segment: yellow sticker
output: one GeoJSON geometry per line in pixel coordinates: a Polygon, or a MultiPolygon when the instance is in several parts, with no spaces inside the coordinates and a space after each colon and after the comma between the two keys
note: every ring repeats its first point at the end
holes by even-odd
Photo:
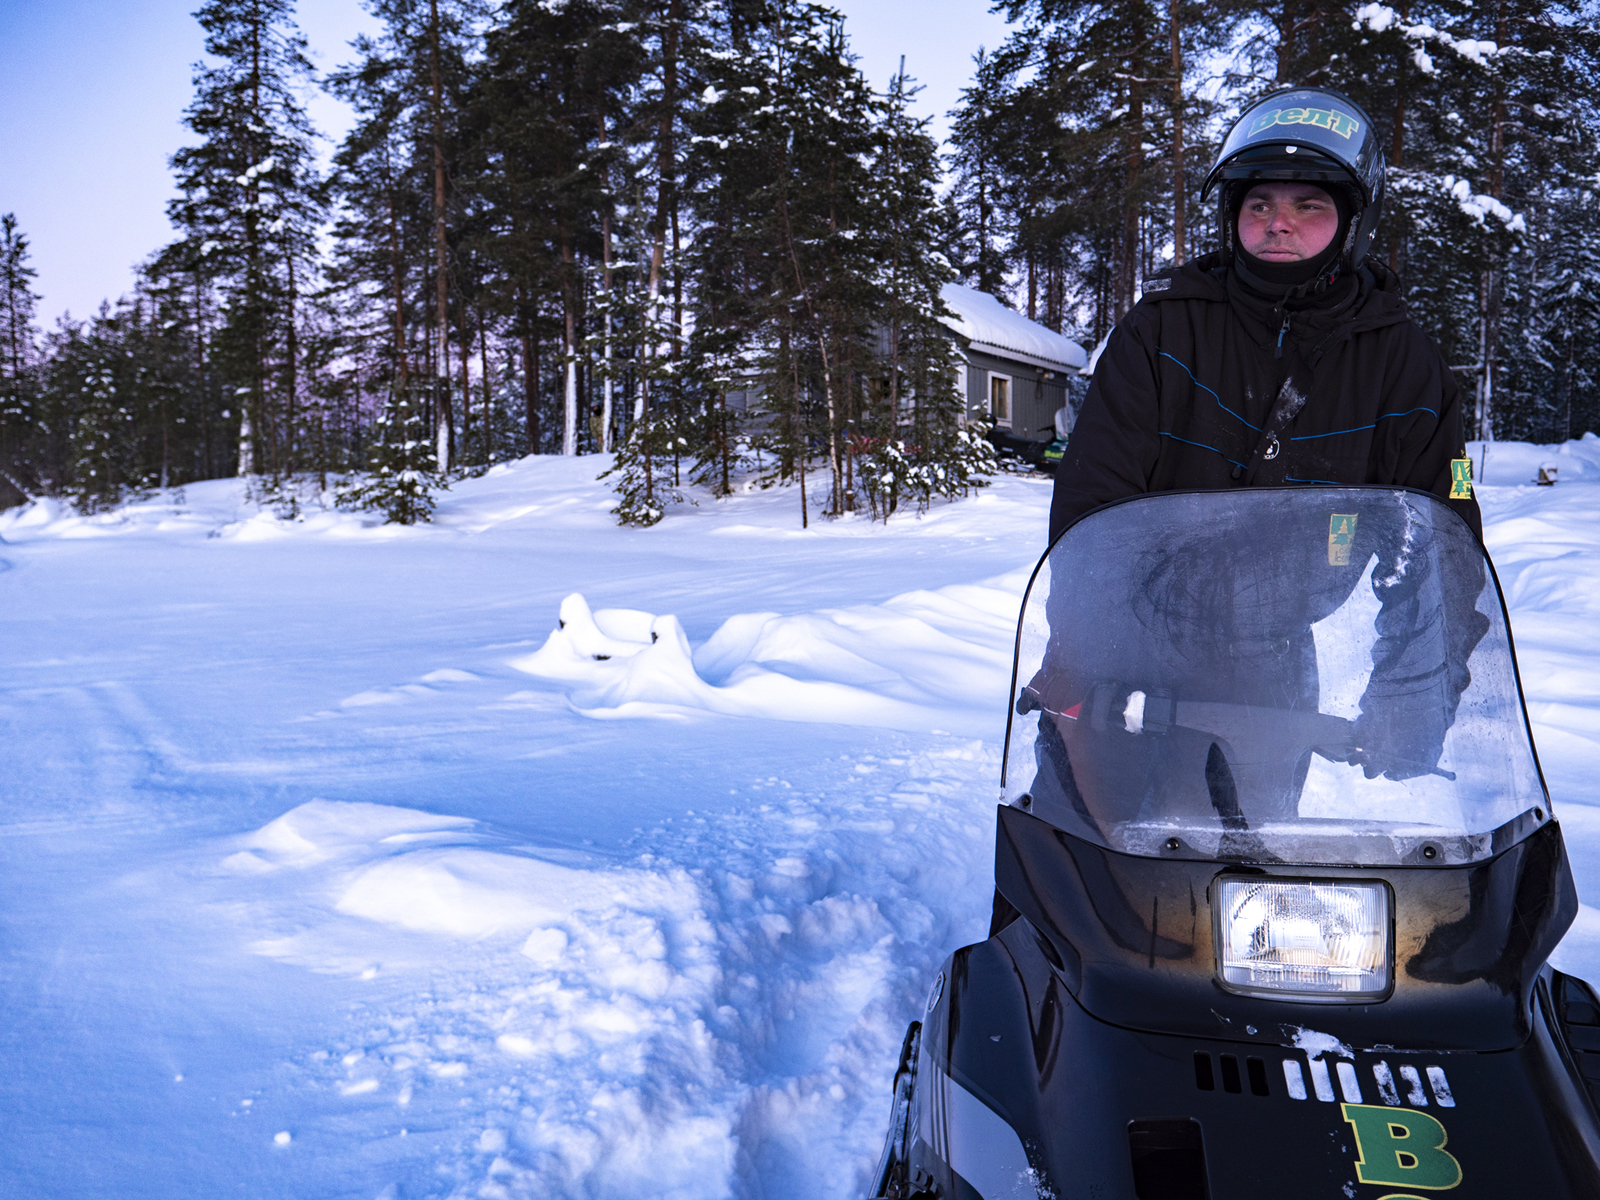
{"type": "Polygon", "coordinates": [[[1328,563],[1334,566],[1349,566],[1351,559],[1351,549],[1358,519],[1357,514],[1331,514],[1328,541],[1328,563]]]}
{"type": "Polygon", "coordinates": [[[1458,458],[1451,461],[1451,488],[1449,494],[1449,499],[1473,499],[1472,471],[1472,461],[1468,458],[1458,458]]]}
{"type": "MultiPolygon", "coordinates": [[[[1345,1103],[1340,1106],[1345,1120],[1354,1129],[1358,1156],[1356,1166],[1358,1180],[1364,1184],[1395,1185],[1427,1191],[1454,1190],[1463,1179],[1459,1161],[1444,1148],[1449,1139],[1442,1122],[1425,1113],[1410,1109],[1345,1103]]],[[[1394,1195],[1383,1200],[1400,1200],[1394,1195]]]]}

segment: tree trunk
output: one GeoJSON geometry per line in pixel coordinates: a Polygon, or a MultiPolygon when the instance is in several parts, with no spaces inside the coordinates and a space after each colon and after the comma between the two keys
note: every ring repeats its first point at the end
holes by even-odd
{"type": "Polygon", "coordinates": [[[608,214],[603,220],[603,274],[606,297],[603,354],[604,367],[602,413],[602,441],[600,451],[608,454],[614,451],[612,430],[614,403],[614,381],[612,371],[614,282],[613,278],[611,218],[608,214]]]}
{"type": "Polygon", "coordinates": [[[463,453],[457,457],[466,459],[470,451],[471,419],[471,395],[469,366],[470,344],[470,335],[465,297],[460,299],[460,385],[463,404],[461,434],[459,444],[463,453]]]}
{"type": "MultiPolygon", "coordinates": [[[[1491,265],[1482,275],[1483,311],[1480,406],[1485,438],[1493,439],[1495,367],[1501,335],[1503,273],[1492,260],[1491,265]]],[[[1503,67],[1496,66],[1494,78],[1494,101],[1491,118],[1489,194],[1501,201],[1504,193],[1506,100],[1503,67]]],[[[1503,48],[1508,45],[1504,3],[1496,7],[1495,44],[1503,48]]]]}
{"type": "Polygon", "coordinates": [[[397,393],[404,395],[409,384],[409,367],[405,333],[404,264],[399,238],[395,188],[392,179],[386,179],[388,206],[389,243],[394,307],[394,346],[397,393]]]}
{"type": "Polygon", "coordinates": [[[1169,19],[1172,83],[1173,87],[1172,108],[1173,135],[1171,148],[1173,212],[1172,226],[1173,242],[1173,267],[1180,266],[1187,258],[1185,151],[1184,140],[1184,65],[1182,49],[1182,20],[1179,0],[1169,0],[1169,19]]]}
{"type": "MultiPolygon", "coordinates": [[[[683,0],[669,0],[661,33],[662,89],[657,126],[656,152],[658,183],[655,212],[650,225],[652,244],[649,270],[646,327],[652,331],[642,342],[651,341],[659,324],[659,310],[667,236],[676,204],[676,168],[675,131],[679,76],[679,55],[683,0]]],[[[643,417],[648,398],[643,368],[647,350],[642,344],[640,390],[635,412],[636,419],[643,417]]]]}
{"type": "Polygon", "coordinates": [[[1026,265],[1027,291],[1027,316],[1030,321],[1037,321],[1037,307],[1038,291],[1036,265],[1036,246],[1031,238],[1025,255],[1026,265]]]}
{"type": "Polygon", "coordinates": [[[1142,145],[1145,132],[1141,76],[1143,65],[1143,45],[1142,38],[1130,61],[1129,103],[1124,135],[1124,172],[1120,245],[1120,258],[1114,306],[1114,318],[1119,321],[1133,305],[1138,277],[1139,219],[1139,184],[1142,167],[1142,145]]]}
{"type": "Polygon", "coordinates": [[[196,371],[197,385],[200,391],[200,405],[204,462],[204,478],[211,478],[216,469],[210,418],[211,407],[206,376],[206,339],[204,305],[204,288],[202,278],[197,268],[195,277],[196,331],[196,371]]]}
{"type": "MultiPolygon", "coordinates": [[[[1407,52],[1403,46],[1395,63],[1396,103],[1392,126],[1389,165],[1391,170],[1397,171],[1403,166],[1404,154],[1404,135],[1407,101],[1407,52]]],[[[1400,268],[1401,235],[1395,216],[1390,216],[1391,229],[1388,250],[1388,267],[1397,274],[1400,268]]],[[[1402,26],[1409,20],[1409,0],[1402,0],[1398,9],[1402,26]]]]}
{"type": "Polygon", "coordinates": [[[561,253],[564,270],[562,288],[564,324],[564,393],[562,455],[573,456],[577,454],[578,392],[576,341],[575,285],[572,277],[575,270],[575,257],[570,241],[562,240],[561,253]]]}
{"type": "Polygon", "coordinates": [[[525,425],[528,455],[537,454],[540,450],[540,426],[538,410],[538,382],[539,368],[537,343],[532,331],[532,319],[530,314],[522,329],[522,350],[524,377],[525,425]]]}
{"type": "MultiPolygon", "coordinates": [[[[245,210],[246,302],[250,308],[253,327],[251,331],[251,390],[241,410],[238,474],[245,478],[253,472],[255,463],[254,431],[251,409],[259,410],[265,404],[265,367],[260,325],[263,304],[259,236],[259,180],[256,172],[249,171],[245,191],[245,210]]],[[[250,104],[254,127],[265,128],[260,103],[261,48],[260,43],[261,26],[259,20],[251,24],[250,104]]],[[[260,161],[253,143],[250,167],[260,161]]]]}
{"type": "Polygon", "coordinates": [[[481,437],[484,465],[489,466],[493,465],[493,411],[491,383],[487,341],[487,322],[481,310],[479,316],[480,348],[480,365],[482,376],[482,432],[481,437]]]}
{"type": "Polygon", "coordinates": [[[446,188],[443,137],[443,105],[440,63],[440,26],[437,0],[429,0],[430,22],[429,30],[432,103],[432,146],[434,170],[434,235],[436,255],[436,302],[437,342],[435,362],[437,400],[435,411],[436,458],[438,471],[443,475],[450,469],[453,426],[449,371],[449,337],[447,243],[445,212],[446,188]]]}
{"type": "Polygon", "coordinates": [[[1493,271],[1486,270],[1480,273],[1479,282],[1480,324],[1479,351],[1479,374],[1477,398],[1477,420],[1479,439],[1485,442],[1494,441],[1493,420],[1493,377],[1490,297],[1493,289],[1493,271]]]}
{"type": "Polygon", "coordinates": [[[1295,13],[1294,0],[1283,0],[1279,23],[1279,41],[1276,53],[1276,73],[1275,84],[1286,85],[1290,83],[1290,65],[1292,58],[1292,44],[1294,35],[1295,13]]]}
{"type": "Polygon", "coordinates": [[[292,253],[285,253],[288,273],[287,315],[284,374],[285,421],[283,432],[283,470],[286,475],[292,476],[297,466],[296,439],[298,388],[298,294],[292,253]]]}

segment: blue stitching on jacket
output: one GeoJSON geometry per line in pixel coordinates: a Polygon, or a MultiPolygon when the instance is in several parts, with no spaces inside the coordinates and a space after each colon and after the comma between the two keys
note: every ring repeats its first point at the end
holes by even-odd
{"type": "MultiPolygon", "coordinates": [[[[1353,428],[1312,435],[1303,435],[1291,437],[1290,441],[1311,440],[1331,436],[1353,433],[1375,428],[1378,421],[1370,424],[1353,428]]],[[[1381,414],[1377,420],[1381,420],[1390,417],[1396,417],[1410,415],[1417,412],[1428,412],[1437,418],[1438,414],[1435,410],[1425,407],[1420,407],[1398,413],[1381,414]]]]}
{"type": "Polygon", "coordinates": [[[1305,479],[1286,476],[1286,482],[1295,482],[1311,484],[1325,484],[1335,486],[1351,486],[1347,484],[1341,484],[1337,481],[1322,480],[1314,479],[1305,479]]]}
{"type": "Polygon", "coordinates": [[[1160,436],[1164,436],[1186,444],[1210,450],[1236,466],[1244,467],[1247,465],[1227,457],[1222,451],[1211,446],[1186,439],[1165,431],[1159,431],[1160,436]]]}
{"type": "Polygon", "coordinates": [[[1168,358],[1184,369],[1195,385],[1212,394],[1219,406],[1226,412],[1253,430],[1261,433],[1261,428],[1254,425],[1234,411],[1230,409],[1222,402],[1219,394],[1199,381],[1189,367],[1170,353],[1158,349],[1158,356],[1168,358]]]}

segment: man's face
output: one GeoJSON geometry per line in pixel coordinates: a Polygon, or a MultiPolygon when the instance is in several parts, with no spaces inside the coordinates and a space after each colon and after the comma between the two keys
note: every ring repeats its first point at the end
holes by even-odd
{"type": "Polygon", "coordinates": [[[1243,248],[1256,257],[1268,262],[1285,263],[1314,258],[1325,250],[1339,230],[1339,214],[1331,196],[1320,187],[1302,182],[1257,183],[1246,195],[1238,218],[1238,237],[1243,248]]]}

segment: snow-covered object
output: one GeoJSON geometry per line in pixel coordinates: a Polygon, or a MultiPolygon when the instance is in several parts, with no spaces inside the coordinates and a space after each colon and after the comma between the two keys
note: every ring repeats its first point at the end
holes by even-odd
{"type": "Polygon", "coordinates": [[[845,721],[904,729],[926,729],[936,722],[954,725],[950,704],[961,705],[963,691],[985,699],[1005,694],[1010,655],[991,641],[1011,625],[1023,578],[1020,574],[992,584],[911,593],[880,606],[786,616],[775,613],[742,613],[730,618],[694,652],[677,617],[626,610],[591,610],[580,593],[562,600],[559,623],[538,651],[509,661],[518,670],[567,685],[570,704],[587,716],[685,716],[692,712],[822,723],[845,721]]]}
{"type": "Polygon", "coordinates": [[[1050,369],[1082,370],[1087,364],[1087,356],[1082,346],[1006,307],[991,294],[955,284],[945,284],[940,296],[956,318],[944,320],[947,326],[972,342],[973,348],[1050,369]]]}

